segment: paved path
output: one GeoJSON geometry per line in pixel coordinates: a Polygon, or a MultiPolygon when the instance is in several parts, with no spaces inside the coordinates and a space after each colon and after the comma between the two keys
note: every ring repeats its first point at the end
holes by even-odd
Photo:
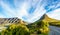
{"type": "Polygon", "coordinates": [[[50,30],[49,35],[60,35],[60,28],[58,27],[53,26],[49,26],[50,30]]]}

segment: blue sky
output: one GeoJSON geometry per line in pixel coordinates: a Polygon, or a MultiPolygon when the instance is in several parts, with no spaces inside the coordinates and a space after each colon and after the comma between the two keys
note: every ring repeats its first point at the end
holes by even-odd
{"type": "Polygon", "coordinates": [[[60,0],[0,0],[0,18],[6,18],[17,17],[23,20],[31,23],[32,22],[34,22],[41,18],[41,15],[42,17],[45,13],[46,14],[51,18],[55,19],[60,20],[60,0]]]}

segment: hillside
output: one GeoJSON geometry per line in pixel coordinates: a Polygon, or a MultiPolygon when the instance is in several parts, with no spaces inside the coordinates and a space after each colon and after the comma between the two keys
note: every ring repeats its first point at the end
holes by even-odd
{"type": "Polygon", "coordinates": [[[58,20],[48,17],[48,15],[44,14],[41,19],[41,20],[49,22],[60,22],[60,20],[58,20]]]}
{"type": "Polygon", "coordinates": [[[60,20],[58,20],[48,17],[46,14],[42,16],[41,20],[48,22],[50,25],[56,26],[60,27],[60,20]]]}
{"type": "Polygon", "coordinates": [[[19,23],[26,24],[26,22],[25,22],[20,19],[16,17],[12,17],[14,18],[0,18],[0,25],[3,25],[1,26],[6,25],[14,24],[17,23],[15,24],[19,23]]]}

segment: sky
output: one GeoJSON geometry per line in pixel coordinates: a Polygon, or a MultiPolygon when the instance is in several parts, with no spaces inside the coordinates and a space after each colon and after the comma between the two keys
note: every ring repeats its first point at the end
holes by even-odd
{"type": "Polygon", "coordinates": [[[38,20],[45,14],[49,16],[51,18],[55,19],[60,20],[60,0],[0,0],[0,18],[7,18],[18,17],[18,18],[30,23],[34,22],[38,20]]]}

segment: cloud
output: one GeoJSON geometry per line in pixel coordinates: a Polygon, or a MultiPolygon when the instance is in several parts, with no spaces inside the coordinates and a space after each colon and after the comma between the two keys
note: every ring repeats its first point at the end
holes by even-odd
{"type": "Polygon", "coordinates": [[[19,9],[18,7],[17,14],[18,18],[22,18],[25,14],[26,17],[28,15],[27,8],[27,3],[26,2],[24,3],[23,4],[19,9]]]}

